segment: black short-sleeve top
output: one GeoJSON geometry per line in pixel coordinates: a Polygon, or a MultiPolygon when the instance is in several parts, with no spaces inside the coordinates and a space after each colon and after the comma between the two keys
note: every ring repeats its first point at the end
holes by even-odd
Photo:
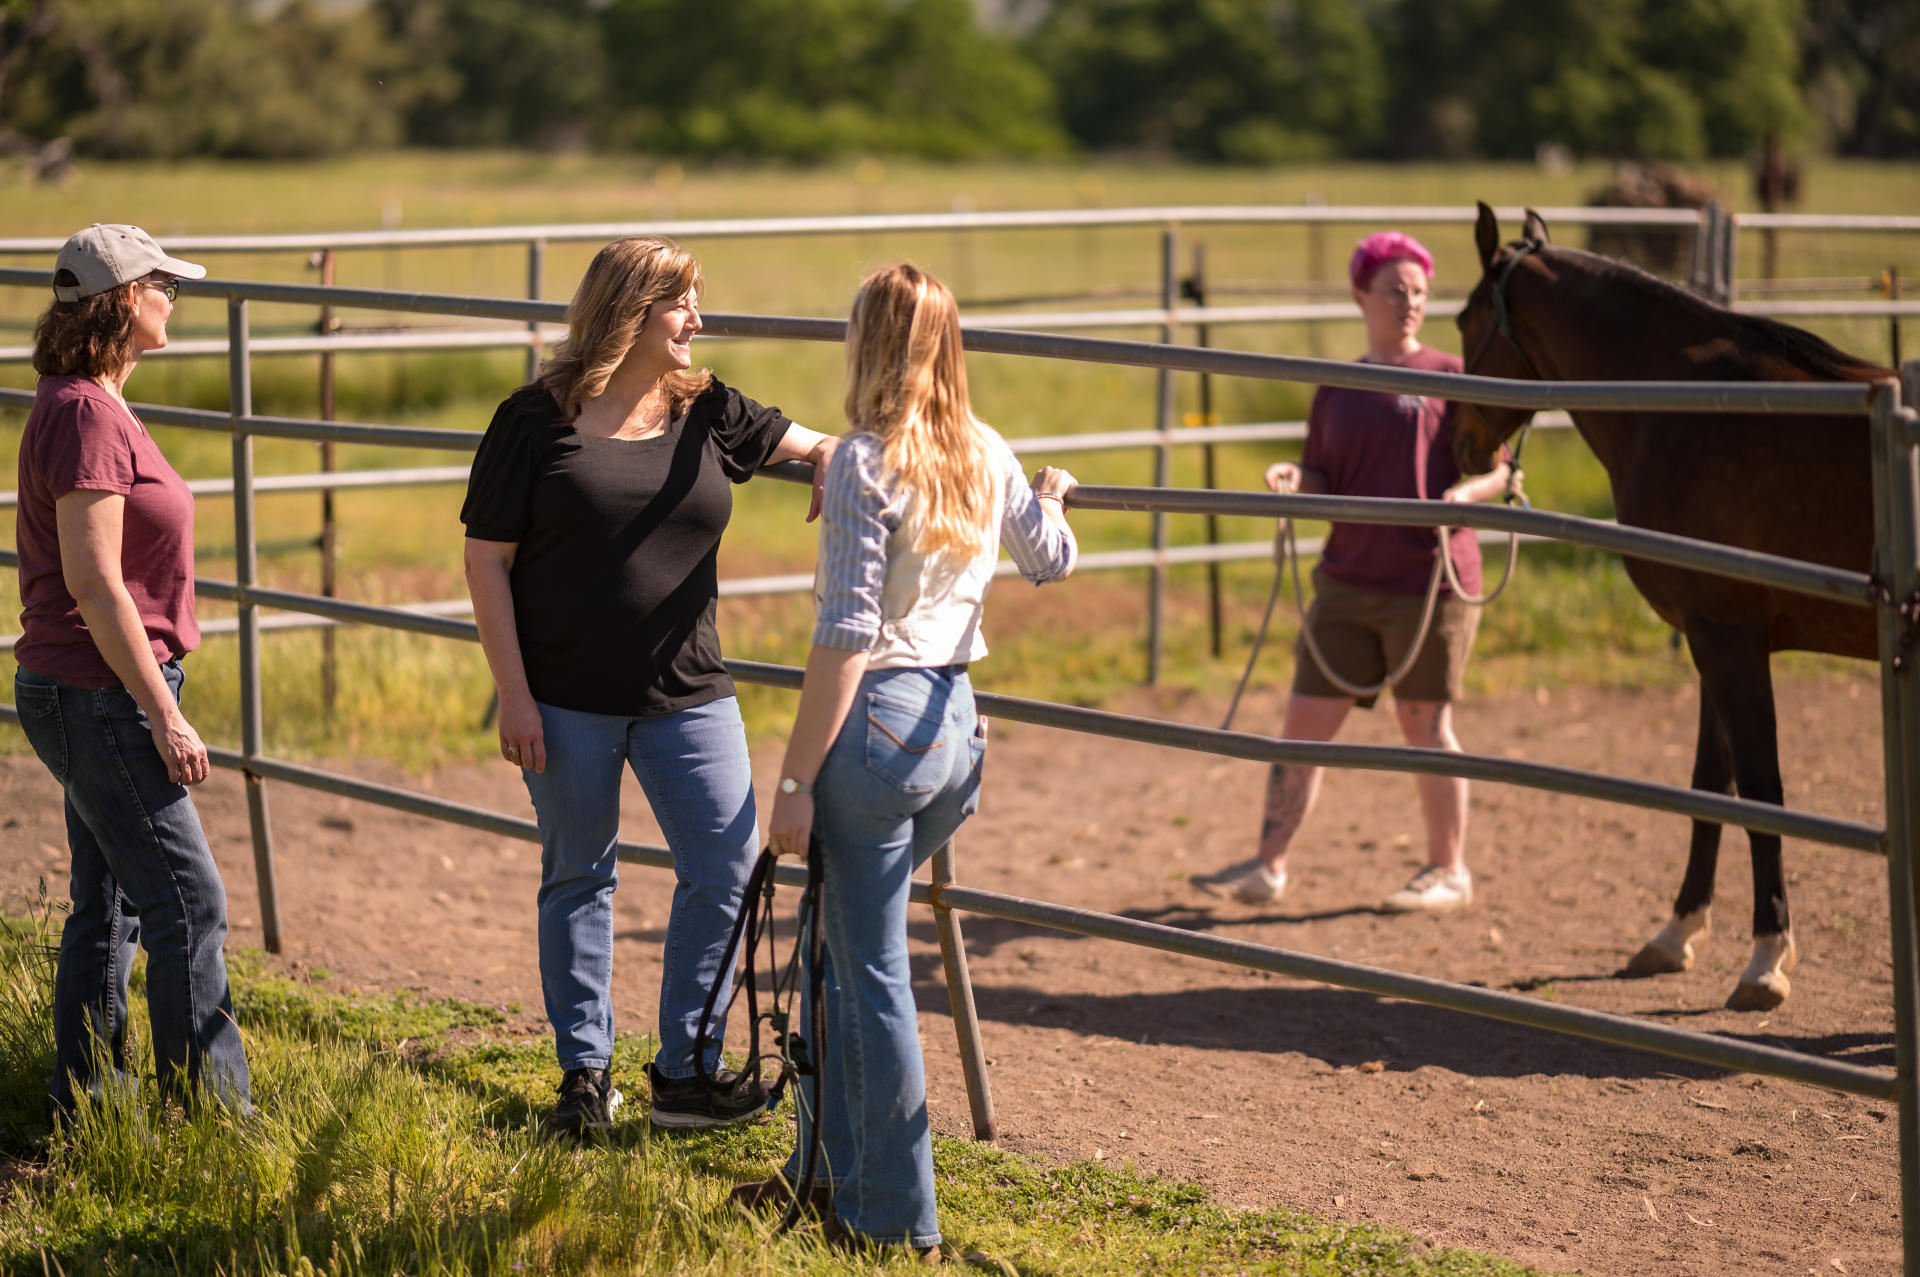
{"type": "Polygon", "coordinates": [[[549,392],[537,383],[519,389],[499,406],[478,447],[461,516],[468,538],[518,544],[510,576],[520,648],[532,696],[543,704],[587,712],[639,716],[678,712],[734,693],[716,636],[717,550],[733,509],[730,483],[744,482],[766,463],[792,422],[776,409],[761,405],[715,379],[661,435],[636,441],[603,438],[576,433],[549,392]]]}

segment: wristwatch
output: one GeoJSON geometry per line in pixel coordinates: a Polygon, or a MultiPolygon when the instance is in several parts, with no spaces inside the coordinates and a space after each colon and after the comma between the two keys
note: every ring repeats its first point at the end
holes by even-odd
{"type": "Polygon", "coordinates": [[[784,794],[790,794],[812,795],[815,785],[811,782],[803,782],[791,777],[786,777],[780,780],[778,787],[780,792],[784,794]]]}

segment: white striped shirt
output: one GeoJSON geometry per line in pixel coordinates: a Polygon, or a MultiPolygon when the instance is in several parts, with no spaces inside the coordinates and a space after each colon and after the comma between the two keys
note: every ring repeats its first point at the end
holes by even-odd
{"type": "Polygon", "coordinates": [[[984,599],[1002,544],[1024,576],[1037,585],[1062,579],[1071,565],[1074,543],[1071,531],[1047,520],[1013,452],[998,434],[983,426],[990,437],[989,460],[1000,481],[995,488],[1000,512],[980,551],[965,562],[946,554],[930,558],[914,548],[904,531],[912,492],[883,481],[880,439],[864,432],[845,436],[830,462],[824,490],[815,592],[817,619],[813,640],[817,646],[869,652],[869,668],[927,667],[976,661],[988,652],[980,631],[984,599]]]}

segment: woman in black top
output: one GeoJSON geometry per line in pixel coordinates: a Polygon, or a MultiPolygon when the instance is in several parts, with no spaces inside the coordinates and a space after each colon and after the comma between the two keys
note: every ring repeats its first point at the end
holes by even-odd
{"type": "Polygon", "coordinates": [[[673,1127],[718,1125],[752,1116],[766,1104],[759,1086],[723,1075],[717,1087],[705,1081],[717,1059],[694,1058],[699,1012],[716,981],[724,1007],[731,973],[720,961],[758,845],[749,758],[740,715],[715,632],[718,545],[731,513],[731,488],[770,463],[806,458],[821,476],[838,440],[806,429],[691,367],[701,276],[695,258],[667,240],[640,236],[613,242],[596,254],[568,310],[569,333],[533,381],[499,407],[476,454],[465,506],[465,567],[483,648],[498,689],[500,751],[522,771],[536,810],[543,844],[539,944],[543,991],[564,1077],[548,1129],[568,1135],[607,1127],[619,1096],[610,1081],[612,910],[621,769],[632,766],[673,851],[677,881],[667,933],[660,1005],[660,1051],[648,1069],[653,1123],[673,1127]]]}

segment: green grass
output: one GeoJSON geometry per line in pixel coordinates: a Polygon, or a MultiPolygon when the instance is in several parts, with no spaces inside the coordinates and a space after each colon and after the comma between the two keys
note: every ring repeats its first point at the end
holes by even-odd
{"type": "MultiPolygon", "coordinates": [[[[458,1002],[329,991],[325,981],[287,979],[245,954],[232,964],[237,1007],[253,1071],[257,1116],[244,1122],[206,1107],[189,1114],[156,1098],[138,996],[132,1032],[144,1077],[138,1093],[89,1104],[71,1129],[50,1133],[39,1109],[52,1060],[49,1006],[54,918],[44,910],[34,918],[0,919],[0,1149],[12,1159],[0,1184],[0,1272],[57,1274],[411,1274],[615,1273],[806,1274],[883,1268],[826,1251],[813,1230],[778,1237],[724,1203],[732,1183],[770,1173],[793,1139],[785,1117],[747,1129],[669,1137],[650,1134],[636,1103],[605,1142],[582,1146],[542,1141],[533,1134],[554,1082],[550,1043],[504,1036],[500,1011],[458,1002]]],[[[1093,1162],[1053,1167],[970,1142],[938,1139],[935,1152],[944,1234],[958,1253],[981,1252],[1023,1274],[1154,1272],[1198,1273],[1508,1275],[1525,1271],[1510,1262],[1460,1251],[1439,1251],[1394,1230],[1324,1221],[1292,1210],[1235,1211],[1212,1202],[1204,1190],[1093,1162]]],[[[650,1038],[622,1038],[614,1068],[631,1080],[654,1050],[650,1038]]]]}
{"type": "MultiPolygon", "coordinates": [[[[1528,165],[1325,165],[1246,169],[1116,164],[922,165],[855,166],[685,170],[633,158],[409,153],[313,164],[89,164],[66,186],[9,185],[6,233],[59,235],[96,218],[137,220],[160,234],[377,227],[397,213],[401,226],[510,224],[549,221],[1324,200],[1335,204],[1577,203],[1607,176],[1599,164],[1551,177],[1528,165]]],[[[838,315],[865,267],[907,255],[944,274],[967,300],[1157,286],[1158,230],[1133,229],[693,241],[707,268],[711,309],[838,315]]],[[[341,698],[331,715],[321,703],[316,633],[269,635],[264,660],[269,748],[296,756],[367,752],[418,767],[488,753],[491,737],[477,727],[492,687],[475,646],[392,633],[347,630],[335,636],[341,698]]],[[[1519,583],[1486,614],[1471,679],[1479,690],[1570,679],[1660,683],[1689,676],[1615,560],[1579,551],[1526,549],[1519,583]]],[[[1088,574],[1031,602],[1017,581],[997,590],[983,688],[1104,705],[1136,685],[1143,669],[1145,573],[1088,574]]],[[[458,488],[345,492],[338,497],[343,596],[380,603],[461,597],[458,488]]],[[[969,360],[977,409],[1010,437],[1151,426],[1156,416],[1154,372],[996,355],[969,360]]],[[[340,417],[477,431],[522,371],[517,353],[338,356],[340,417]]],[[[1175,570],[1168,617],[1166,682],[1174,692],[1230,690],[1267,593],[1269,568],[1252,562],[1224,567],[1228,638],[1223,660],[1209,655],[1204,569],[1175,570]]],[[[703,357],[720,375],[809,424],[838,428],[843,355],[825,344],[710,341],[703,357]]],[[[1182,243],[1205,242],[1210,280],[1292,284],[1338,278],[1351,230],[1189,228],[1182,243]]],[[[522,253],[506,247],[348,253],[339,262],[341,284],[514,295],[526,288],[522,253]]],[[[802,571],[811,565],[812,533],[798,526],[805,496],[787,485],[760,482],[739,490],[722,575],[802,571]]],[[[1920,200],[1920,171],[1909,165],[1820,162],[1807,168],[1807,209],[1904,212],[1920,200]]],[[[1529,489],[1540,507],[1605,517],[1612,510],[1603,475],[1577,438],[1542,432],[1529,447],[1529,489]]],[[[1791,275],[1865,275],[1889,264],[1920,278],[1920,237],[1782,235],[1782,268],[1791,275]]],[[[318,588],[317,554],[296,547],[319,532],[318,497],[288,494],[259,501],[264,581],[293,589],[318,588]]],[[[804,599],[723,603],[721,637],[731,656],[800,661],[808,624],[804,599]]],[[[237,659],[233,640],[213,636],[189,663],[189,711],[210,741],[238,742],[237,659]]],[[[132,398],[224,410],[228,386],[220,359],[154,360],[129,383],[132,398]]],[[[1214,340],[1244,348],[1347,357],[1361,344],[1357,324],[1220,329],[1214,340]]],[[[317,358],[272,356],[255,362],[255,404],[262,412],[309,416],[317,411],[317,358]]],[[[1214,379],[1215,413],[1225,421],[1298,419],[1310,389],[1286,383],[1214,379]]],[[[162,445],[187,477],[229,475],[232,449],[224,433],[159,429],[162,445]]],[[[232,578],[231,503],[202,500],[196,530],[203,576],[232,578]]],[[[1062,458],[1085,482],[1151,483],[1149,454],[1105,451],[1062,458]]],[[[1149,523],[1137,515],[1085,514],[1075,524],[1088,551],[1144,546],[1149,523]]],[[[1423,228],[1439,259],[1442,293],[1470,281],[1469,229],[1423,228]]],[[[305,259],[284,254],[213,258],[217,274],[312,281],[305,259]]],[[[1249,489],[1284,448],[1221,447],[1218,484],[1249,489]]],[[[743,698],[756,739],[781,734],[793,709],[790,695],[751,690],[743,698]]],[[[459,454],[343,447],[342,468],[450,464],[459,454]]],[[[255,460],[262,475],[317,469],[313,445],[260,439],[255,460]]],[[[21,342],[40,301],[23,289],[0,289],[0,343],[21,342]]],[[[565,297],[593,246],[553,246],[545,295],[565,297]]],[[[184,298],[174,324],[178,337],[225,332],[216,303],[184,298]]],[[[1821,332],[1884,358],[1885,325],[1833,323],[1821,332]]],[[[9,487],[22,413],[0,409],[0,487],[9,487]]],[[[1263,679],[1286,677],[1291,604],[1281,607],[1263,679]]],[[[259,332],[311,328],[310,311],[257,306],[259,332]]],[[[1739,207],[1748,183],[1736,164],[1706,172],[1739,207]]],[[[1180,450],[1172,482],[1202,484],[1200,451],[1180,450]]],[[[1265,539],[1271,531],[1252,520],[1223,520],[1225,539],[1265,539]]],[[[1198,411],[1198,379],[1176,378],[1177,412],[1198,411]]],[[[14,573],[0,573],[0,618],[18,611],[14,573]]],[[[1202,520],[1174,518],[1175,544],[1205,539],[1202,520]]],[[[1452,325],[1437,320],[1424,335],[1442,349],[1458,344],[1452,325]]],[[[0,365],[0,384],[30,385],[29,370],[0,365]]],[[[0,752],[25,748],[17,731],[0,727],[0,752]]],[[[348,324],[384,324],[393,317],[349,312],[348,324]]],[[[14,667],[0,654],[0,687],[14,667]]]]}

